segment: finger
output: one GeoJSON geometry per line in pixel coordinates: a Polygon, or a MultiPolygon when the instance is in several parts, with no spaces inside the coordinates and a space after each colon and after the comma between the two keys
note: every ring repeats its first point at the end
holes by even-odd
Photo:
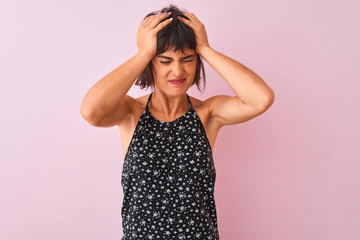
{"type": "Polygon", "coordinates": [[[184,23],[185,24],[189,26],[193,29],[194,29],[196,25],[195,24],[193,21],[189,20],[186,19],[179,16],[178,15],[178,19],[184,23]]]}
{"type": "Polygon", "coordinates": [[[152,20],[151,19],[150,17],[146,17],[140,24],[140,26],[146,26],[150,23],[148,22],[152,20]]]}
{"type": "Polygon", "coordinates": [[[163,13],[162,12],[160,16],[160,14],[155,16],[154,17],[150,23],[149,22],[149,27],[152,29],[156,27],[162,20],[168,16],[167,14],[163,13]]]}
{"type": "Polygon", "coordinates": [[[147,21],[153,21],[154,19],[155,18],[160,16],[158,15],[163,15],[163,13],[158,13],[160,14],[153,14],[147,17],[143,20],[144,22],[147,21]]]}
{"type": "Polygon", "coordinates": [[[191,20],[191,21],[201,23],[199,19],[194,15],[196,14],[190,13],[185,13],[183,14],[191,20]]]}
{"type": "Polygon", "coordinates": [[[154,28],[156,33],[158,32],[167,25],[171,22],[172,22],[172,19],[174,18],[170,18],[168,19],[167,19],[160,23],[154,28]]]}
{"type": "Polygon", "coordinates": [[[190,21],[194,23],[198,22],[199,21],[195,18],[194,17],[194,16],[189,13],[183,13],[184,16],[180,16],[180,19],[187,21],[190,21]]]}
{"type": "Polygon", "coordinates": [[[149,23],[149,25],[151,28],[155,28],[159,23],[161,20],[169,16],[169,14],[167,13],[160,13],[156,15],[153,15],[155,16],[151,19],[153,20],[149,23]]]}
{"type": "Polygon", "coordinates": [[[183,14],[179,16],[178,14],[178,16],[182,18],[182,19],[191,20],[191,19],[188,14],[189,13],[183,12],[185,13],[181,13],[183,14]],[[187,18],[188,18],[189,19],[187,19],[187,18]]]}
{"type": "Polygon", "coordinates": [[[188,16],[182,17],[184,16],[179,16],[178,14],[177,18],[178,16],[178,19],[186,21],[191,21],[191,20],[188,16]],[[190,19],[187,19],[188,18],[190,19]]]}
{"type": "Polygon", "coordinates": [[[152,15],[151,15],[145,18],[142,23],[141,25],[145,26],[147,27],[151,25],[151,24],[154,20],[154,18],[158,16],[158,14],[154,15],[156,14],[152,15]]]}
{"type": "Polygon", "coordinates": [[[193,14],[188,12],[184,12],[183,14],[190,19],[192,19],[194,15],[193,14]]]}

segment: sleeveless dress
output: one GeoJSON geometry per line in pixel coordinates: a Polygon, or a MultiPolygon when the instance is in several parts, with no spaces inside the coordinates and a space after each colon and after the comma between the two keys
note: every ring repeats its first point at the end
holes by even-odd
{"type": "Polygon", "coordinates": [[[191,102],[190,97],[186,93],[190,108],[184,115],[171,122],[164,122],[157,119],[150,113],[148,107],[153,91],[148,98],[146,106],[137,124],[124,159],[121,181],[124,197],[121,211],[123,232],[122,240],[209,240],[219,240],[216,207],[214,197],[214,187],[216,174],[211,146],[208,139],[203,125],[191,102]]]}

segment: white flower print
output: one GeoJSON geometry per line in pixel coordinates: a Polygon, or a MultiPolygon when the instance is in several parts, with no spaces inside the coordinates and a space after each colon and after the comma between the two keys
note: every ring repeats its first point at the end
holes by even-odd
{"type": "Polygon", "coordinates": [[[146,197],[150,200],[153,199],[153,195],[155,194],[150,194],[146,197]]]}
{"type": "Polygon", "coordinates": [[[157,218],[161,215],[158,214],[160,213],[156,211],[154,212],[153,213],[153,217],[157,218]]]}
{"type": "MultiPolygon", "coordinates": [[[[123,226],[124,236],[122,240],[139,239],[156,240],[160,239],[201,240],[209,239],[214,240],[219,240],[214,196],[215,170],[212,153],[207,142],[208,140],[199,117],[193,108],[174,122],[163,122],[158,120],[145,108],[139,120],[128,149],[128,154],[125,156],[121,182],[124,192],[122,211],[123,226]]],[[[151,94],[148,99],[149,104],[151,94]]]]}
{"type": "Polygon", "coordinates": [[[168,218],[168,220],[167,220],[170,224],[174,222],[174,218],[168,218]]]}
{"type": "Polygon", "coordinates": [[[185,198],[186,195],[182,192],[179,193],[179,198],[181,199],[185,198]]]}
{"type": "Polygon", "coordinates": [[[180,151],[177,153],[178,158],[179,157],[184,156],[184,152],[180,151]]]}

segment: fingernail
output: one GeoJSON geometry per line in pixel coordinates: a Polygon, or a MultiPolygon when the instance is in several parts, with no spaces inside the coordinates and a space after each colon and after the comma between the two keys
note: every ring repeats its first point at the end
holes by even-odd
{"type": "Polygon", "coordinates": [[[172,20],[174,18],[170,18],[167,20],[172,20]]]}

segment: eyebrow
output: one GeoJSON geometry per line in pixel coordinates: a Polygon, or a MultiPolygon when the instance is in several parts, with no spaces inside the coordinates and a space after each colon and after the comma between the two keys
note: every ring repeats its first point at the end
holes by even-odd
{"type": "MultiPolygon", "coordinates": [[[[173,60],[173,58],[161,55],[159,55],[156,57],[168,59],[170,60],[173,60]]],[[[189,55],[180,59],[185,59],[196,56],[194,55],[189,55]]]]}

